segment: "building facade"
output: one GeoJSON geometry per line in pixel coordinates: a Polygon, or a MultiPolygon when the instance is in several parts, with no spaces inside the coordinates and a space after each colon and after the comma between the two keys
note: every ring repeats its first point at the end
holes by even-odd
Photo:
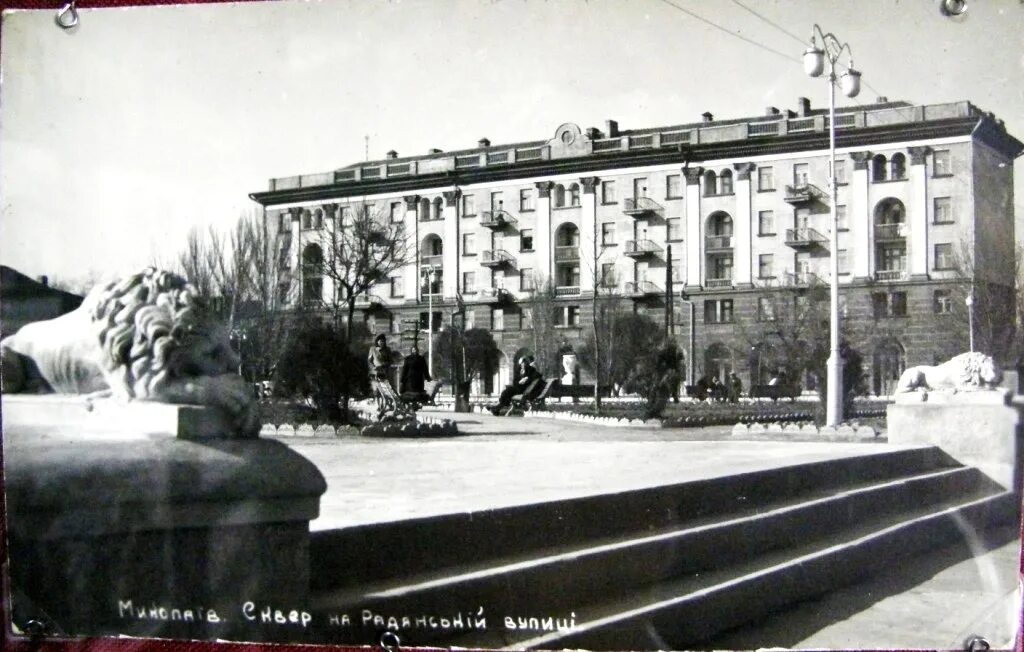
{"type": "MultiPolygon", "coordinates": [[[[668,322],[699,375],[739,372],[746,384],[764,382],[766,373],[740,325],[770,318],[762,301],[767,288],[797,289],[830,282],[829,113],[801,97],[795,111],[769,108],[760,116],[719,121],[707,112],[700,122],[628,131],[609,119],[602,130],[563,123],[551,139],[506,145],[480,140],[474,148],[368,161],[324,173],[270,180],[270,189],[249,196],[261,205],[279,266],[281,296],[294,303],[313,293],[330,300],[335,290],[328,281],[303,279],[303,259],[316,256],[317,233],[343,223],[346,215],[368,205],[378,218],[400,224],[416,258],[360,299],[361,315],[374,331],[399,333],[407,324],[427,323],[430,304],[436,329],[448,321],[460,298],[465,304],[467,325],[491,329],[504,357],[488,390],[505,382],[515,356],[530,348],[531,300],[538,285],[552,283],[560,344],[578,347],[592,318],[591,299],[595,290],[619,294],[630,308],[668,322]]],[[[849,324],[870,326],[856,346],[863,356],[871,390],[885,394],[906,365],[930,364],[967,349],[967,332],[954,317],[956,290],[973,279],[1014,287],[1013,161],[1024,148],[999,120],[967,102],[923,106],[881,99],[875,104],[837,110],[837,200],[841,310],[849,324]],[[963,259],[970,259],[970,279],[964,276],[963,259]]]]}

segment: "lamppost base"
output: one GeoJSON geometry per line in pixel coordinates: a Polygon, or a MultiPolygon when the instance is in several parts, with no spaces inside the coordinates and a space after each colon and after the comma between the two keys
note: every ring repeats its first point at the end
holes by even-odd
{"type": "Polygon", "coordinates": [[[827,386],[826,409],[826,425],[834,427],[839,425],[843,419],[843,370],[844,364],[842,359],[838,354],[834,354],[827,360],[827,386]]]}

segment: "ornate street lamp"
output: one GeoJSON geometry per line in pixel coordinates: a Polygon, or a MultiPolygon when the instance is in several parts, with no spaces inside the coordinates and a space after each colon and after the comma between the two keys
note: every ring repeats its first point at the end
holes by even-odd
{"type": "Polygon", "coordinates": [[[826,401],[826,424],[835,427],[842,421],[843,363],[839,348],[839,310],[837,188],[835,181],[835,90],[837,78],[835,70],[837,62],[845,51],[848,58],[847,70],[842,74],[840,83],[843,93],[850,98],[855,97],[860,92],[860,73],[853,68],[852,53],[848,44],[842,43],[832,33],[824,34],[816,23],[812,33],[811,45],[803,54],[804,71],[811,77],[819,77],[825,70],[825,62],[828,61],[830,155],[829,178],[830,202],[831,245],[830,268],[831,272],[830,291],[830,354],[827,364],[828,387],[826,401]],[[822,48],[817,47],[817,38],[821,38],[822,48]]]}

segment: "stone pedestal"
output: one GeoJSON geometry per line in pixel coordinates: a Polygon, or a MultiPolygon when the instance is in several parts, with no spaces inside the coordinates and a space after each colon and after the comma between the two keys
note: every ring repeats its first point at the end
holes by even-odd
{"type": "Polygon", "coordinates": [[[889,442],[895,444],[927,444],[936,446],[961,463],[976,467],[1004,488],[1021,493],[1022,433],[1020,408],[1012,398],[1012,390],[1001,390],[953,393],[937,391],[896,394],[896,403],[887,407],[887,433],[889,442]]]}
{"type": "Polygon", "coordinates": [[[68,634],[121,634],[203,638],[248,636],[262,626],[260,612],[266,607],[301,613],[307,603],[309,585],[308,522],[319,514],[319,498],[326,489],[325,480],[313,464],[277,441],[220,439],[211,436],[218,418],[197,408],[139,404],[89,408],[81,399],[3,397],[4,466],[14,619],[16,626],[34,618],[51,623],[51,630],[68,634]],[[191,424],[202,439],[179,438],[176,424],[191,424]],[[83,410],[98,414],[76,431],[70,421],[83,410]]]}

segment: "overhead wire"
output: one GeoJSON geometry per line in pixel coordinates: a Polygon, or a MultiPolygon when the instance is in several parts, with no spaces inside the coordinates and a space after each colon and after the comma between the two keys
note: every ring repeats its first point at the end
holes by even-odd
{"type": "Polygon", "coordinates": [[[704,23],[729,35],[788,60],[799,64],[800,60],[790,55],[774,49],[768,46],[754,40],[741,35],[707,19],[693,12],[678,5],[670,0],[660,0],[664,3],[704,23]]]}

